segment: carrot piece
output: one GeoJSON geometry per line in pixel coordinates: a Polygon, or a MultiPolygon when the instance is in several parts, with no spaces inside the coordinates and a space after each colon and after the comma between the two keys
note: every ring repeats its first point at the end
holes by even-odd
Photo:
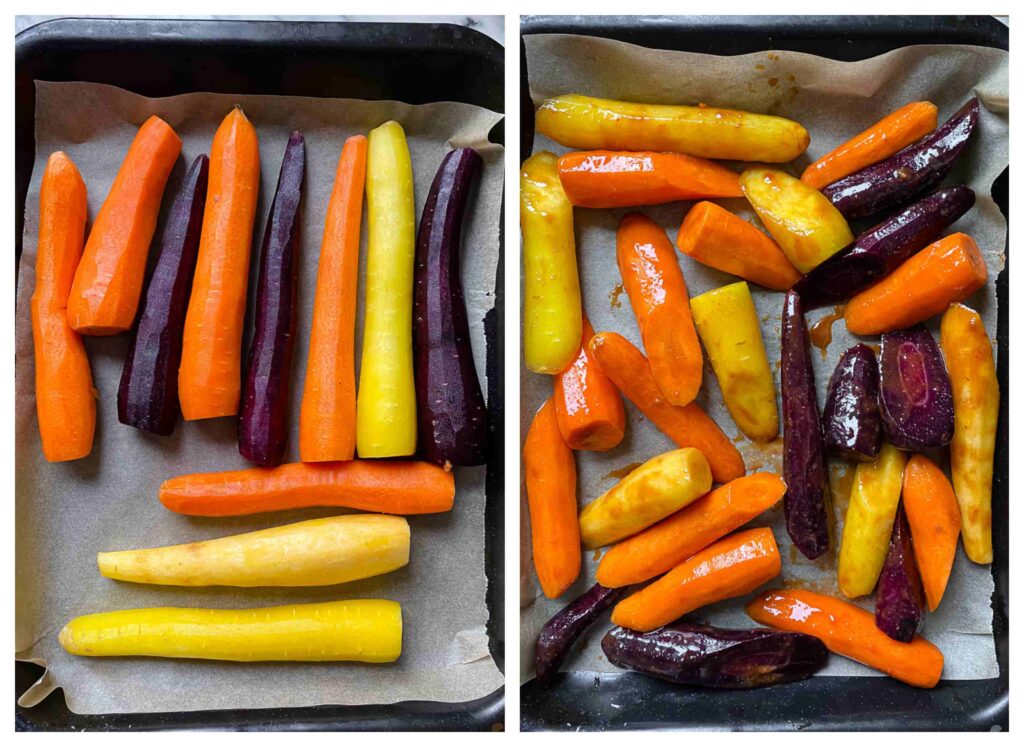
{"type": "Polygon", "coordinates": [[[670,404],[663,396],[656,383],[648,361],[634,345],[617,333],[603,332],[595,335],[591,340],[588,351],[621,392],[629,399],[664,433],[681,448],[692,447],[699,449],[708,460],[715,482],[724,483],[742,476],[746,470],[742,457],[735,446],[714,421],[694,401],[682,407],[670,404]]]}
{"type": "Polygon", "coordinates": [[[944,593],[956,554],[961,522],[960,513],[952,485],[936,464],[922,454],[915,454],[908,461],[904,471],[902,497],[913,541],[914,550],[929,608],[933,612],[938,606],[944,593]]]}
{"type": "Polygon", "coordinates": [[[846,304],[844,317],[848,330],[856,335],[871,335],[906,328],[923,321],[945,310],[950,303],[963,301],[985,284],[987,277],[987,268],[976,242],[965,233],[956,233],[938,240],[913,256],[887,277],[856,295],[846,304]]]}
{"type": "Polygon", "coordinates": [[[805,590],[794,589],[784,590],[778,589],[763,592],[746,607],[747,614],[756,622],[782,630],[808,634],[820,639],[831,651],[883,672],[896,679],[916,687],[933,688],[938,682],[943,668],[943,656],[940,650],[926,639],[917,634],[909,644],[894,640],[876,627],[874,615],[867,610],[839,599],[805,590]]]}
{"type": "Polygon", "coordinates": [[[251,468],[242,470],[184,475],[163,481],[158,496],[165,507],[178,513],[199,516],[233,516],[316,506],[335,506],[389,514],[416,514],[446,512],[452,508],[455,491],[453,474],[437,466],[423,462],[354,460],[346,462],[314,463],[290,463],[271,468],[251,468]]]}
{"type": "Polygon", "coordinates": [[[786,291],[802,276],[771,237],[743,219],[714,203],[705,201],[697,204],[688,211],[681,225],[676,241],[680,252],[703,264],[774,290],[786,291]]]}
{"type": "Polygon", "coordinates": [[[584,315],[582,342],[576,358],[565,370],[555,376],[553,401],[560,431],[565,442],[573,450],[606,451],[618,445],[624,436],[625,426],[625,411],[619,391],[599,366],[592,362],[587,352],[587,345],[595,333],[589,321],[584,315]]]}
{"type": "Polygon", "coordinates": [[[85,184],[74,163],[65,153],[58,151],[49,156],[40,189],[39,223],[35,287],[30,303],[34,346],[36,408],[43,455],[50,462],[74,460],[88,455],[92,448],[96,417],[96,397],[88,358],[81,338],[67,322],[66,307],[76,268],[82,254],[87,213],[87,193],[85,184]]]}
{"type": "Polygon", "coordinates": [[[653,583],[619,603],[610,615],[613,624],[643,632],[651,631],[703,606],[748,593],[781,573],[781,559],[772,530],[766,527],[751,529],[733,534],[709,546],[682,563],[653,583]]]}
{"type": "Polygon", "coordinates": [[[256,130],[237,106],[224,119],[216,132],[211,146],[208,191],[196,268],[183,332],[182,357],[179,373],[179,399],[185,421],[230,416],[238,414],[241,386],[241,352],[253,227],[259,191],[260,158],[256,130]]]}
{"type": "Polygon", "coordinates": [[[669,570],[722,537],[743,525],[777,503],[787,490],[785,484],[777,474],[763,472],[740,477],[714,490],[642,532],[615,545],[602,558],[596,573],[596,580],[603,586],[615,588],[645,581],[669,570]]]}
{"type": "Polygon", "coordinates": [[[559,597],[578,577],[581,565],[580,527],[577,519],[576,470],[574,456],[560,434],[553,404],[550,398],[537,412],[527,435],[523,450],[523,465],[530,518],[534,566],[543,592],[549,598],[559,597]]]}
{"type": "Polygon", "coordinates": [[[712,161],[679,153],[639,152],[623,152],[597,150],[566,153],[558,159],[559,180],[572,205],[591,208],[625,207],[660,204],[674,201],[742,196],[736,173],[712,161]]]}
{"type": "Polygon", "coordinates": [[[350,461],[355,455],[356,386],[354,369],[359,250],[367,151],[367,137],[358,135],[347,139],[339,157],[320,250],[313,315],[299,423],[299,448],[301,462],[350,461]]]}
{"type": "Polygon", "coordinates": [[[687,287],[671,244],[664,231],[652,220],[644,215],[633,213],[623,217],[617,233],[617,260],[622,281],[637,320],[652,372],[660,390],[670,404],[682,406],[692,402],[699,392],[702,380],[703,356],[691,313],[687,287]]]}
{"type": "Polygon", "coordinates": [[[879,121],[812,163],[806,168],[800,178],[805,184],[819,190],[866,167],[880,162],[934,130],[937,125],[937,107],[930,102],[920,101],[907,104],[884,117],[879,121]]]}
{"type": "Polygon", "coordinates": [[[181,151],[181,139],[166,122],[154,115],[149,118],[138,131],[121,165],[109,192],[94,222],[77,269],[68,301],[68,322],[79,334],[112,335],[130,329],[134,320],[143,284],[149,248],[156,226],[161,200],[168,178],[181,151]]]}

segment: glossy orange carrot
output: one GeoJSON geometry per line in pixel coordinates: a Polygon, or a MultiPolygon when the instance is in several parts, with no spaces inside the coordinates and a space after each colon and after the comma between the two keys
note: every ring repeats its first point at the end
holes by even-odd
{"type": "Polygon", "coordinates": [[[624,288],[636,317],[652,372],[660,390],[670,404],[682,406],[692,402],[699,392],[702,380],[703,356],[691,313],[687,287],[671,244],[664,231],[651,218],[632,212],[623,217],[617,233],[617,261],[624,288]]]}
{"type": "Polygon", "coordinates": [[[584,315],[582,343],[576,358],[565,370],[555,376],[553,400],[560,432],[566,444],[573,450],[606,451],[620,444],[625,432],[625,412],[620,393],[614,384],[600,368],[590,360],[586,347],[594,333],[589,321],[584,315]]]}
{"type": "Polygon", "coordinates": [[[574,456],[560,434],[553,404],[550,399],[537,412],[527,435],[523,450],[523,465],[530,518],[534,566],[543,592],[549,598],[559,597],[578,577],[581,565],[580,529],[577,518],[576,471],[574,456]]]}
{"type": "Polygon", "coordinates": [[[36,406],[42,449],[45,458],[51,462],[79,459],[89,454],[93,443],[96,415],[96,398],[88,359],[81,337],[72,330],[67,320],[66,307],[76,268],[82,255],[87,211],[87,193],[85,184],[74,163],[65,153],[58,151],[49,157],[43,176],[40,191],[38,244],[35,267],[35,288],[30,303],[34,346],[36,406]]]}
{"type": "Polygon", "coordinates": [[[688,211],[679,230],[676,242],[680,252],[701,263],[771,289],[786,291],[802,276],[771,237],[743,219],[714,203],[705,201],[697,204],[688,211]]]}
{"type": "Polygon", "coordinates": [[[241,387],[241,350],[254,219],[259,191],[260,158],[256,130],[237,106],[223,120],[214,137],[211,149],[208,191],[196,268],[184,327],[182,359],[179,371],[179,398],[184,419],[191,420],[236,415],[238,410],[241,387]]]}
{"type": "Polygon", "coordinates": [[[775,473],[761,472],[738,478],[714,490],[644,531],[613,546],[602,558],[596,572],[596,580],[603,586],[615,588],[645,581],[671,569],[725,535],[747,523],[778,502],[786,491],[785,483],[775,473]]]}
{"type": "Polygon", "coordinates": [[[300,459],[305,462],[352,460],[355,454],[356,429],[355,339],[360,234],[367,151],[367,138],[358,134],[346,140],[338,162],[321,244],[312,324],[299,423],[299,441],[300,459]]]}
{"type": "Polygon", "coordinates": [[[799,589],[764,591],[747,606],[747,614],[757,623],[788,631],[808,634],[820,639],[831,651],[883,672],[901,681],[916,687],[932,688],[939,682],[943,666],[943,656],[940,650],[918,634],[910,643],[897,642],[877,628],[873,614],[865,609],[833,597],[799,589]]]}
{"type": "Polygon", "coordinates": [[[914,255],[887,277],[856,295],[846,304],[844,317],[848,330],[856,335],[871,335],[906,328],[942,312],[952,303],[963,301],[985,284],[987,277],[987,268],[976,242],[965,233],[956,233],[940,239],[914,255]]]}
{"type": "Polygon", "coordinates": [[[613,609],[611,619],[614,624],[643,632],[651,631],[703,606],[748,593],[781,573],[781,559],[771,528],[755,528],[733,534],[720,540],[694,555],[642,590],[626,598],[613,609]]]}
{"type": "Polygon", "coordinates": [[[943,596],[955,558],[960,531],[961,521],[959,507],[951,484],[936,464],[922,454],[916,454],[909,459],[904,471],[902,497],[913,541],[914,552],[929,608],[932,612],[937,608],[943,596]]]}
{"type": "Polygon", "coordinates": [[[803,182],[819,190],[866,167],[880,162],[934,130],[937,124],[937,107],[929,101],[911,102],[889,114],[879,121],[808,166],[800,177],[803,182]]]}
{"type": "Polygon", "coordinates": [[[595,335],[590,342],[588,351],[621,392],[629,399],[666,435],[681,448],[692,447],[699,449],[708,460],[715,482],[725,483],[742,476],[746,470],[742,457],[735,446],[714,421],[695,402],[681,407],[672,405],[665,399],[656,383],[648,361],[634,345],[617,333],[603,332],[595,335]]]}
{"type": "Polygon", "coordinates": [[[742,196],[736,173],[712,161],[678,153],[642,152],[596,151],[569,152],[558,159],[559,179],[566,194],[574,206],[594,208],[625,207],[660,204],[672,201],[742,196]]]}
{"type": "Polygon", "coordinates": [[[108,194],[92,226],[68,299],[68,322],[79,334],[110,335],[129,330],[134,320],[143,284],[149,248],[156,226],[161,200],[167,180],[181,151],[181,140],[171,127],[157,116],[151,116],[140,128],[127,153],[108,194]]]}

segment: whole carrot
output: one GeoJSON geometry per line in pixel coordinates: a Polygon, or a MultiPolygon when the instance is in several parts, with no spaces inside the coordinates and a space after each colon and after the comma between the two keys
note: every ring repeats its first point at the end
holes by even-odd
{"type": "Polygon", "coordinates": [[[954,491],[947,478],[935,463],[923,455],[915,454],[908,461],[904,471],[902,498],[913,541],[914,552],[929,608],[932,612],[937,608],[943,596],[955,558],[960,531],[961,519],[954,491]]]}

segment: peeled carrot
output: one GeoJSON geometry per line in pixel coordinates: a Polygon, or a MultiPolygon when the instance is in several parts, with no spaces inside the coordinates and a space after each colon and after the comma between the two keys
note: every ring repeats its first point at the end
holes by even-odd
{"type": "Polygon", "coordinates": [[[565,443],[573,450],[606,451],[620,444],[625,432],[625,411],[619,391],[599,366],[592,362],[587,352],[587,346],[594,333],[588,319],[584,315],[582,342],[576,358],[565,370],[555,376],[553,400],[559,428],[565,443]]]}
{"type": "Polygon", "coordinates": [[[653,583],[619,603],[612,612],[611,619],[614,624],[644,632],[651,631],[703,606],[748,593],[781,573],[781,560],[772,530],[768,528],[754,528],[731,535],[706,548],[682,563],[653,583]]]}
{"type": "Polygon", "coordinates": [[[578,577],[581,565],[580,529],[577,519],[576,470],[573,452],[563,441],[559,430],[553,404],[549,399],[537,412],[527,435],[523,450],[523,465],[530,518],[534,566],[543,592],[549,598],[559,597],[578,577]]]}
{"type": "Polygon", "coordinates": [[[715,197],[742,197],[736,173],[712,161],[679,153],[641,152],[623,152],[598,150],[566,153],[558,159],[559,180],[572,205],[593,208],[627,207],[715,197]]]}
{"type": "Polygon", "coordinates": [[[676,242],[680,252],[708,266],[774,290],[786,291],[802,276],[771,237],[759,230],[755,226],[716,204],[704,201],[697,204],[688,211],[679,230],[676,242]]]}
{"type": "Polygon", "coordinates": [[[455,487],[452,473],[434,465],[422,462],[353,460],[346,462],[284,464],[278,467],[183,475],[163,481],[158,495],[164,506],[177,513],[200,516],[233,516],[316,506],[335,506],[389,514],[423,514],[449,511],[453,504],[455,487]]]}
{"type": "Polygon", "coordinates": [[[40,189],[39,222],[35,286],[31,301],[31,314],[34,346],[36,407],[43,455],[50,463],[78,459],[89,454],[92,448],[96,417],[96,397],[88,358],[81,337],[72,330],[67,320],[66,307],[76,268],[82,254],[87,211],[87,189],[75,165],[65,153],[58,151],[49,156],[40,189]]]}
{"type": "Polygon", "coordinates": [[[738,478],[714,490],[644,531],[613,546],[602,558],[596,573],[596,581],[605,587],[620,587],[645,581],[669,570],[722,537],[753,519],[778,502],[787,490],[785,484],[778,475],[766,471],[738,478]]]}
{"type": "Polygon", "coordinates": [[[956,233],[938,240],[913,256],[887,277],[853,297],[845,307],[845,322],[849,331],[858,335],[871,335],[906,328],[944,311],[950,303],[963,301],[985,284],[987,277],[986,264],[975,241],[965,233],[956,233]]]}
{"type": "Polygon", "coordinates": [[[959,508],[950,482],[936,464],[922,454],[914,454],[907,463],[904,471],[902,498],[912,536],[914,552],[929,608],[932,612],[938,607],[945,590],[956,554],[961,522],[959,508]]]}
{"type": "Polygon", "coordinates": [[[68,301],[67,316],[72,329],[84,335],[111,335],[130,329],[134,320],[144,279],[149,248],[156,226],[162,196],[168,178],[181,151],[181,139],[166,122],[154,115],[141,126],[129,149],[107,196],[94,222],[77,269],[68,301]]]}
{"type": "Polygon", "coordinates": [[[237,415],[241,388],[241,351],[253,226],[259,192],[260,157],[256,130],[237,106],[224,119],[215,134],[211,148],[208,189],[196,269],[184,327],[179,375],[179,398],[184,419],[192,420],[237,415]]]}
{"type": "Polygon", "coordinates": [[[777,589],[763,592],[746,607],[747,614],[756,622],[782,630],[808,634],[820,639],[831,651],[883,672],[912,686],[932,688],[939,682],[943,666],[943,655],[937,647],[917,634],[910,644],[896,641],[877,628],[873,614],[867,610],[836,598],[804,590],[793,589],[785,590],[777,589]]]}
{"type": "Polygon", "coordinates": [[[648,361],[634,345],[617,333],[603,332],[595,335],[589,345],[589,352],[621,392],[629,399],[664,433],[681,448],[694,447],[701,451],[708,460],[715,482],[724,483],[742,476],[746,470],[742,457],[732,442],[712,419],[695,402],[681,407],[670,404],[663,396],[656,383],[648,361]]]}
{"type": "Polygon", "coordinates": [[[644,215],[633,213],[622,218],[617,234],[617,260],[624,287],[636,317],[652,372],[660,390],[670,404],[682,406],[692,402],[699,392],[702,380],[703,356],[691,313],[687,287],[670,242],[664,231],[652,220],[644,215]]]}
{"type": "Polygon", "coordinates": [[[934,130],[937,124],[937,107],[929,101],[909,103],[893,112],[808,166],[799,178],[806,184],[818,190],[866,167],[880,162],[934,130]]]}
{"type": "Polygon", "coordinates": [[[339,157],[320,250],[312,324],[299,423],[299,441],[300,459],[305,462],[346,461],[354,458],[356,439],[356,388],[354,364],[359,250],[367,151],[367,137],[357,135],[347,139],[339,157]]]}

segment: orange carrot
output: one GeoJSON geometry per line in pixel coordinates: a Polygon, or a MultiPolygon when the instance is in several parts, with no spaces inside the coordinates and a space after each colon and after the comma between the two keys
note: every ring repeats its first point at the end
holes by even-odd
{"type": "Polygon", "coordinates": [[[755,528],[733,534],[720,540],[694,555],[642,590],[626,598],[615,607],[611,616],[613,624],[644,632],[651,631],[703,606],[748,593],[781,573],[781,560],[771,528],[755,528]]]}
{"type": "Polygon", "coordinates": [[[523,465],[530,518],[534,566],[544,594],[549,598],[559,597],[578,577],[581,565],[580,529],[577,518],[576,471],[574,456],[560,434],[553,404],[550,398],[537,412],[527,435],[523,450],[523,465]]]}
{"type": "Polygon", "coordinates": [[[802,276],[771,237],[738,216],[711,202],[699,202],[688,211],[680,228],[676,242],[680,252],[708,266],[774,290],[786,291],[802,276]]]}
{"type": "Polygon", "coordinates": [[[986,264],[974,240],[966,234],[956,233],[938,240],[913,256],[887,277],[853,297],[845,306],[845,319],[848,330],[856,335],[872,335],[909,327],[944,311],[950,303],[963,301],[985,284],[987,277],[986,264]]]}
{"type": "Polygon", "coordinates": [[[788,631],[808,634],[820,639],[829,650],[883,672],[912,686],[932,689],[938,682],[943,668],[943,655],[937,647],[917,634],[911,643],[895,641],[876,627],[874,615],[867,610],[839,599],[805,590],[786,589],[764,591],[747,606],[747,614],[757,623],[788,631]]]}
{"type": "Polygon", "coordinates": [[[916,454],[909,459],[904,471],[902,497],[913,541],[914,552],[929,608],[933,612],[942,599],[956,554],[961,522],[958,504],[951,484],[935,463],[921,454],[916,454]]]}
{"type": "Polygon", "coordinates": [[[89,454],[93,443],[96,415],[96,400],[89,362],[82,340],[71,328],[67,321],[66,307],[76,268],[82,254],[87,213],[87,193],[85,184],[74,163],[65,153],[58,151],[49,156],[40,190],[39,223],[35,286],[30,302],[34,345],[36,407],[43,455],[49,462],[79,459],[89,454]]]}
{"type": "Polygon", "coordinates": [[[179,398],[184,419],[192,420],[237,415],[241,388],[241,348],[246,302],[253,224],[259,192],[259,151],[256,130],[237,106],[222,122],[214,137],[211,149],[208,190],[196,269],[184,327],[182,357],[179,372],[179,398]]]}
{"type": "Polygon", "coordinates": [[[576,206],[594,208],[625,207],[660,204],[672,201],[742,196],[736,173],[712,161],[676,153],[642,152],[624,152],[596,150],[566,153],[558,159],[559,180],[570,201],[576,206]]]}
{"type": "Polygon", "coordinates": [[[168,178],[181,151],[181,140],[171,127],[157,116],[151,116],[140,128],[121,165],[109,192],[94,222],[74,279],[67,305],[68,322],[79,334],[110,335],[129,330],[134,320],[143,283],[149,248],[156,226],[162,196],[168,178]]]}
{"type": "Polygon", "coordinates": [[[805,184],[819,190],[866,167],[880,162],[934,130],[937,124],[937,107],[929,101],[911,102],[893,112],[808,166],[800,177],[805,184]]]}
{"type": "Polygon", "coordinates": [[[617,261],[622,281],[637,320],[652,372],[660,390],[670,404],[682,406],[692,402],[699,392],[702,380],[703,356],[691,313],[687,287],[670,242],[664,231],[652,220],[644,215],[633,213],[622,218],[617,234],[617,261]]]}
{"type": "Polygon", "coordinates": [[[604,332],[596,334],[591,340],[588,352],[624,395],[629,399],[664,433],[680,448],[693,447],[698,449],[707,457],[715,482],[724,483],[743,476],[745,469],[742,457],[732,442],[709,416],[695,402],[681,407],[670,404],[663,396],[656,383],[646,358],[634,345],[617,333],[604,332]]]}
{"type": "Polygon", "coordinates": [[[714,490],[642,532],[615,545],[602,558],[596,572],[596,581],[604,586],[615,588],[645,581],[669,570],[722,537],[753,519],[778,502],[786,491],[786,485],[778,475],[766,471],[738,478],[714,490]]]}
{"type": "Polygon", "coordinates": [[[576,358],[564,371],[555,376],[553,400],[559,429],[566,444],[573,450],[606,451],[618,445],[624,436],[625,426],[625,411],[619,391],[599,367],[590,361],[586,347],[595,333],[588,319],[584,316],[581,346],[576,358]]]}
{"type": "Polygon", "coordinates": [[[354,336],[357,300],[360,233],[368,142],[365,136],[357,135],[346,140],[338,162],[320,250],[313,318],[299,421],[299,441],[300,459],[305,462],[349,460],[354,458],[356,433],[355,424],[356,401],[354,336]]]}

